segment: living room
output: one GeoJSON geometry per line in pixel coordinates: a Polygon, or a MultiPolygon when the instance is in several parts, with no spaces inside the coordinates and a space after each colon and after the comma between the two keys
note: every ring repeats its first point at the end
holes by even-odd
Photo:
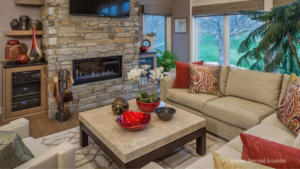
{"type": "Polygon", "coordinates": [[[179,168],[195,169],[218,168],[300,168],[300,129],[299,125],[300,117],[299,100],[300,92],[299,29],[300,0],[133,0],[1,0],[0,5],[1,20],[0,51],[4,57],[0,57],[0,89],[0,168],[80,168],[84,169],[105,168],[142,168],[146,169],[179,168]]]}

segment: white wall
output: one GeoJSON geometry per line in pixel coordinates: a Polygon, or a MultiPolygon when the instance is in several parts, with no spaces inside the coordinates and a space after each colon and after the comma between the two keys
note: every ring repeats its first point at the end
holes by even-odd
{"type": "Polygon", "coordinates": [[[218,4],[233,2],[245,1],[249,1],[247,0],[192,0],[192,5],[195,6],[207,5],[218,4]]]}

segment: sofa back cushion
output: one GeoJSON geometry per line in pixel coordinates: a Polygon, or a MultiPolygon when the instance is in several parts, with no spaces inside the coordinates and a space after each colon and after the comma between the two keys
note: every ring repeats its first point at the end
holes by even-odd
{"type": "Polygon", "coordinates": [[[220,78],[219,83],[219,89],[222,94],[225,95],[226,84],[227,82],[229,70],[229,66],[221,66],[220,78]]]}
{"type": "Polygon", "coordinates": [[[281,90],[282,76],[281,74],[269,73],[239,69],[230,67],[229,73],[225,93],[226,96],[234,96],[254,101],[264,104],[268,105],[276,109],[278,108],[279,95],[281,90]]]}
{"type": "Polygon", "coordinates": [[[287,88],[288,80],[289,82],[290,75],[284,74],[283,77],[281,88],[280,97],[279,98],[278,105],[278,109],[280,107],[280,103],[283,97],[283,95],[284,95],[287,88]]]}

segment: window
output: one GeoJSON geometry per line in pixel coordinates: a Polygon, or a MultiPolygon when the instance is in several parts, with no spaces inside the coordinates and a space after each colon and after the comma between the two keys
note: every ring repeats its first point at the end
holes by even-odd
{"type": "Polygon", "coordinates": [[[203,60],[208,64],[216,64],[223,65],[223,16],[218,16],[214,17],[208,17],[198,18],[198,38],[199,36],[198,46],[199,60],[203,60]]]}
{"type": "Polygon", "coordinates": [[[153,46],[153,50],[151,51],[157,51],[157,49],[162,50],[160,51],[165,51],[166,47],[166,18],[167,17],[163,16],[145,15],[145,34],[152,33],[152,32],[156,33],[156,35],[153,46]]]}
{"type": "MultiPolygon", "coordinates": [[[[206,64],[210,64],[221,65],[227,64],[235,66],[237,62],[242,55],[237,52],[240,45],[249,34],[251,32],[258,27],[262,25],[262,23],[252,20],[244,15],[233,15],[231,16],[222,16],[202,17],[196,19],[197,26],[198,40],[198,56],[197,60],[204,60],[206,64]]],[[[258,43],[252,46],[256,47],[258,43]]],[[[247,66],[243,68],[248,68],[247,66]]]]}

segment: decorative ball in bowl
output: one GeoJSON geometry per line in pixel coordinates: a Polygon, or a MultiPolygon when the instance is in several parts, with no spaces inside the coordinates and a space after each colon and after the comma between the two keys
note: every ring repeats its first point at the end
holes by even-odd
{"type": "Polygon", "coordinates": [[[159,107],[161,108],[157,108],[155,111],[155,112],[160,120],[165,121],[170,121],[173,117],[176,112],[176,110],[172,108],[168,107],[159,107]]]}
{"type": "Polygon", "coordinates": [[[151,115],[149,114],[138,112],[131,111],[127,111],[124,113],[116,119],[116,121],[118,124],[118,125],[127,130],[134,131],[142,130],[144,128],[148,125],[151,120],[151,115]]]}

